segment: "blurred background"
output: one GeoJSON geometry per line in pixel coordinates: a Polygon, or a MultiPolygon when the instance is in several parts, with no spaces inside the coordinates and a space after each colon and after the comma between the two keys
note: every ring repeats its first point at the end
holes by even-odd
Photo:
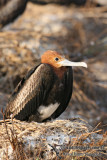
{"type": "MultiPolygon", "coordinates": [[[[73,95],[67,109],[59,118],[60,119],[76,118],[79,117],[89,122],[94,127],[98,124],[98,128],[107,129],[107,0],[29,0],[0,0],[0,108],[5,108],[8,101],[9,97],[20,80],[26,74],[28,70],[34,66],[38,59],[45,51],[50,49],[55,50],[62,53],[68,58],[73,61],[85,61],[88,65],[88,69],[80,68],[74,68],[74,84],[73,95]]],[[[0,113],[0,119],[2,119],[2,115],[0,113]]]]}

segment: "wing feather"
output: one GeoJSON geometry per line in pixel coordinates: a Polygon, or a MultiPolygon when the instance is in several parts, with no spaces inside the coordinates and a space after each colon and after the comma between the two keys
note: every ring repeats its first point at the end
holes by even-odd
{"type": "Polygon", "coordinates": [[[16,90],[17,90],[17,92],[15,91],[10,101],[7,106],[5,113],[6,113],[6,117],[10,116],[11,112],[13,116],[14,117],[21,120],[25,120],[29,118],[29,116],[35,113],[36,113],[37,109],[43,102],[46,97],[46,96],[49,91],[49,90],[51,87],[53,80],[52,68],[47,64],[40,64],[40,65],[36,67],[31,71],[29,75],[28,75],[21,81],[16,90]]]}

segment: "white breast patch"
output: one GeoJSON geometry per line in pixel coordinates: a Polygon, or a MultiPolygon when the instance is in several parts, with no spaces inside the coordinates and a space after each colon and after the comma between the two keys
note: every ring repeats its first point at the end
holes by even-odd
{"type": "Polygon", "coordinates": [[[56,104],[51,104],[48,106],[40,106],[38,110],[38,111],[41,115],[41,119],[43,120],[49,117],[53,114],[60,104],[58,103],[54,103],[56,104]]]}

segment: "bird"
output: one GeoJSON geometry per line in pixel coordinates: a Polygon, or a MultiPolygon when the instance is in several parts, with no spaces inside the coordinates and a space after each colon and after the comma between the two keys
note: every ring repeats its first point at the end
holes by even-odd
{"type": "Polygon", "coordinates": [[[26,75],[19,83],[15,89],[7,105],[5,110],[5,114],[6,118],[15,118],[22,121],[27,121],[31,122],[32,121],[41,122],[45,122],[54,119],[58,117],[64,112],[67,107],[72,95],[73,85],[73,72],[72,67],[74,66],[78,66],[87,67],[87,64],[84,62],[73,62],[66,59],[63,55],[56,51],[49,50],[45,52],[44,53],[41,57],[40,63],[39,63],[29,71],[26,75]]]}

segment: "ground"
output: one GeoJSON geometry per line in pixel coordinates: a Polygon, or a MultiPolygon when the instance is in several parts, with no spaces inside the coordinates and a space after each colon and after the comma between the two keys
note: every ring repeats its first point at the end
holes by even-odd
{"type": "Polygon", "coordinates": [[[43,123],[31,122],[30,124],[26,122],[22,122],[17,120],[8,120],[6,123],[0,122],[1,127],[0,128],[0,138],[1,136],[0,145],[0,159],[3,160],[8,160],[6,159],[13,160],[24,160],[22,159],[28,160],[28,159],[32,160],[36,159],[41,160],[47,159],[45,160],[56,160],[54,159],[60,160],[58,159],[63,160],[63,159],[68,160],[70,159],[75,160],[75,159],[82,160],[91,160],[89,159],[97,160],[95,159],[102,160],[106,160],[106,147],[107,149],[106,143],[107,137],[106,139],[106,134],[101,135],[101,130],[96,130],[96,128],[93,129],[87,122],[81,119],[74,119],[70,120],[55,120],[47,123],[43,123]]]}

